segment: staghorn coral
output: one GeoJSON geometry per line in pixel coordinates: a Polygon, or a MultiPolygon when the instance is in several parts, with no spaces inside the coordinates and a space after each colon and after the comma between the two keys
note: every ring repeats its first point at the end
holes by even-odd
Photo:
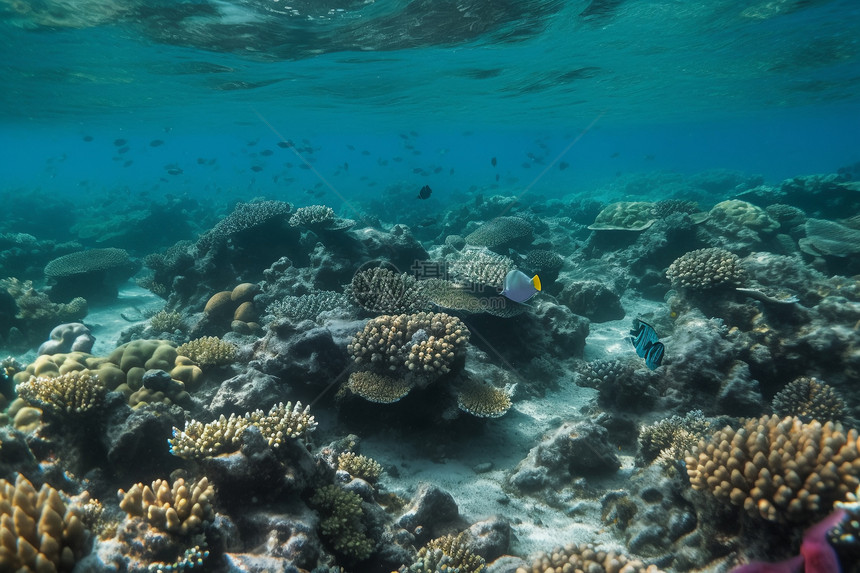
{"type": "Polygon", "coordinates": [[[712,424],[706,420],[701,410],[693,410],[682,416],[675,415],[658,421],[650,425],[640,428],[638,439],[639,458],[644,464],[648,464],[655,460],[664,465],[669,465],[684,459],[685,453],[695,447],[702,438],[712,431],[712,424]]]}
{"type": "Polygon", "coordinates": [[[649,202],[616,202],[605,207],[596,217],[594,223],[587,227],[591,230],[609,230],[642,231],[650,227],[656,220],[654,204],[649,202]]]}
{"type": "Polygon", "coordinates": [[[175,311],[160,310],[150,318],[150,326],[155,333],[172,333],[178,330],[183,331],[185,327],[181,314],[175,311]]]}
{"type": "Polygon", "coordinates": [[[711,440],[701,440],[691,455],[686,456],[687,473],[694,489],[708,489],[719,499],[744,508],[750,515],[772,521],[809,521],[822,513],[826,513],[835,501],[842,500],[860,484],[860,457],[857,431],[853,429],[845,432],[841,424],[830,422],[823,424],[816,421],[806,423],[795,417],[764,416],[758,419],[749,419],[738,430],[728,426],[712,435],[711,440]]]}
{"type": "Polygon", "coordinates": [[[475,290],[480,290],[484,286],[500,290],[504,284],[505,275],[516,267],[512,260],[505,256],[494,253],[486,249],[464,249],[450,265],[449,272],[454,282],[475,290]]]}
{"type": "Polygon", "coordinates": [[[469,339],[469,330],[458,318],[442,313],[418,313],[416,314],[384,315],[370,320],[362,331],[355,334],[347,349],[357,364],[392,374],[409,374],[434,379],[451,371],[454,362],[463,356],[469,339]]]}
{"type": "Polygon", "coordinates": [[[372,312],[391,314],[409,313],[417,311],[429,306],[421,285],[415,278],[405,273],[399,274],[383,267],[376,267],[359,271],[353,276],[350,287],[350,294],[360,307],[372,312]]]}
{"type": "Polygon", "coordinates": [[[339,395],[348,390],[371,402],[387,404],[395,402],[406,396],[413,387],[410,382],[401,377],[393,377],[367,371],[358,371],[350,374],[347,383],[338,391],[339,395]]]}
{"type": "Polygon", "coordinates": [[[100,406],[107,391],[97,375],[87,369],[79,371],[72,371],[54,377],[48,376],[32,376],[25,382],[18,384],[17,389],[19,396],[32,404],[56,413],[62,413],[74,415],[83,415],[100,406]]]}
{"type": "Polygon", "coordinates": [[[457,535],[448,535],[430,540],[419,552],[416,560],[406,571],[410,573],[426,573],[447,572],[470,573],[483,573],[487,568],[484,558],[474,553],[469,547],[469,535],[462,532],[457,535]]]}
{"type": "Polygon", "coordinates": [[[374,541],[366,535],[366,528],[363,522],[364,514],[361,504],[361,498],[356,494],[342,489],[335,485],[328,485],[318,489],[310,499],[311,505],[317,508],[321,514],[320,525],[320,530],[324,539],[331,545],[334,550],[350,559],[358,561],[365,560],[372,554],[374,547],[374,541]]]}
{"type": "Polygon", "coordinates": [[[775,395],[771,404],[774,414],[781,417],[795,416],[808,423],[814,419],[820,422],[835,421],[843,421],[846,415],[845,403],[833,388],[813,377],[800,377],[789,383],[775,395]]]}
{"type": "Polygon", "coordinates": [[[250,426],[256,426],[271,447],[277,448],[287,439],[300,439],[316,429],[317,424],[314,418],[309,412],[309,406],[303,408],[299,401],[294,406],[289,402],[276,404],[266,414],[261,410],[247,413],[243,416],[232,415],[228,418],[222,414],[218,419],[205,424],[195,420],[187,421],[183,430],[173,427],[173,437],[168,440],[172,454],[185,459],[200,459],[234,451],[239,448],[243,432],[250,426]]]}
{"type": "Polygon", "coordinates": [[[306,320],[318,321],[321,313],[332,312],[348,313],[354,308],[352,302],[347,295],[331,291],[323,291],[299,296],[287,296],[277,301],[273,302],[266,308],[266,312],[278,318],[286,319],[296,323],[306,320]]]}
{"type": "Polygon", "coordinates": [[[535,559],[530,569],[518,568],[515,573],[660,573],[660,569],[653,565],[646,565],[640,560],[630,558],[614,551],[597,550],[592,544],[568,544],[564,548],[556,547],[550,554],[542,553],[535,559]]]}
{"type": "Polygon", "coordinates": [[[205,476],[199,480],[188,484],[181,477],[171,484],[165,479],[156,479],[150,486],[139,483],[132,486],[129,491],[119,490],[118,495],[120,499],[119,507],[130,516],[141,518],[160,531],[186,536],[201,532],[203,527],[214,520],[215,514],[212,504],[215,492],[205,476]]]}
{"type": "Polygon", "coordinates": [[[744,283],[746,275],[737,256],[722,248],[706,248],[689,252],[676,259],[669,267],[666,274],[672,283],[673,288],[687,288],[692,290],[701,291],[727,287],[735,287],[744,283]]]}
{"type": "Polygon", "coordinates": [[[463,386],[457,394],[458,407],[462,410],[475,416],[485,418],[495,418],[503,416],[510,408],[512,404],[509,393],[504,389],[497,388],[489,383],[469,380],[463,386]]]}
{"type": "Polygon", "coordinates": [[[81,518],[82,512],[78,506],[67,501],[59,491],[46,484],[38,490],[19,472],[14,484],[0,478],[0,570],[22,573],[40,573],[46,571],[71,571],[84,550],[87,534],[81,518]]]}
{"type": "Polygon", "coordinates": [[[338,469],[345,471],[355,478],[360,478],[374,485],[377,482],[383,471],[382,466],[377,462],[371,458],[350,451],[340,454],[337,461],[338,469]]]}
{"type": "Polygon", "coordinates": [[[232,343],[213,336],[208,336],[192,340],[179,346],[176,350],[177,354],[182,356],[186,356],[201,366],[220,366],[228,364],[235,360],[238,349],[236,345],[232,343]]]}
{"type": "Polygon", "coordinates": [[[530,243],[532,238],[533,230],[532,224],[523,218],[512,216],[501,216],[493,219],[483,224],[465,237],[466,244],[492,249],[510,245],[514,243],[530,243]]]}

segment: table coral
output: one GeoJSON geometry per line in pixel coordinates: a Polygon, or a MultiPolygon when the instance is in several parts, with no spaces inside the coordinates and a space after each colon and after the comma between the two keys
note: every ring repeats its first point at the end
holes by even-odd
{"type": "Polygon", "coordinates": [[[427,307],[428,303],[420,282],[410,275],[405,273],[399,274],[389,269],[382,267],[375,267],[358,271],[352,278],[349,293],[359,306],[369,311],[377,313],[395,314],[415,312],[427,307]]]}
{"type": "Polygon", "coordinates": [[[670,265],[666,273],[672,284],[673,288],[686,288],[699,291],[738,286],[744,283],[746,275],[738,257],[732,253],[722,248],[706,248],[688,252],[677,259],[670,265]]]}
{"type": "Polygon", "coordinates": [[[23,573],[63,570],[70,572],[84,550],[87,534],[81,518],[80,508],[64,499],[63,493],[44,483],[38,492],[29,480],[19,473],[14,484],[0,478],[0,568],[4,571],[17,571],[23,573]]]}
{"type": "Polygon", "coordinates": [[[210,523],[214,520],[215,514],[212,504],[215,494],[214,489],[208,482],[207,478],[203,476],[200,480],[187,484],[181,477],[171,484],[165,479],[157,479],[149,486],[138,482],[127,491],[119,490],[120,508],[131,516],[140,517],[157,529],[165,532],[183,535],[188,535],[200,532],[206,523],[210,523]]]}
{"type": "Polygon", "coordinates": [[[139,268],[139,264],[131,260],[125,249],[111,248],[101,248],[81,251],[62,256],[49,262],[44,269],[45,276],[53,281],[52,296],[67,302],[77,296],[91,297],[95,296],[116,297],[118,285],[133,275],[139,268]]]}
{"type": "Polygon", "coordinates": [[[348,380],[339,393],[348,390],[371,402],[387,404],[395,402],[407,395],[412,390],[413,384],[401,377],[386,376],[374,372],[364,371],[358,371],[350,374],[348,380]]]}
{"type": "Polygon", "coordinates": [[[523,218],[512,216],[501,216],[493,219],[483,224],[470,234],[466,235],[465,240],[467,244],[480,247],[486,247],[491,249],[503,247],[516,243],[531,243],[533,228],[531,224],[523,218]]]}
{"type": "Polygon", "coordinates": [[[485,418],[495,418],[503,416],[510,408],[512,404],[509,393],[504,389],[498,388],[488,383],[472,380],[468,380],[457,394],[458,405],[460,409],[475,416],[485,418]]]}
{"type": "Polygon", "coordinates": [[[720,499],[744,508],[749,515],[772,521],[808,521],[827,512],[835,501],[843,500],[860,485],[860,460],[858,431],[853,429],[845,431],[840,423],[805,422],[795,417],[766,416],[758,419],[749,419],[739,428],[726,427],[716,433],[708,440],[701,440],[691,455],[686,457],[687,473],[694,489],[707,489],[720,499]]]}

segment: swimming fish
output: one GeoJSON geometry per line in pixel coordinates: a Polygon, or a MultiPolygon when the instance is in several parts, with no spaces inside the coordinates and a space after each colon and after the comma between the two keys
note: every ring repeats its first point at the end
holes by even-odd
{"type": "Polygon", "coordinates": [[[504,282],[504,287],[500,294],[515,302],[522,303],[528,300],[537,293],[541,291],[541,284],[538,275],[530,278],[524,273],[518,270],[512,270],[507,273],[504,282]]]}
{"type": "Polygon", "coordinates": [[[418,195],[417,198],[423,200],[427,199],[431,196],[432,192],[431,188],[427,185],[424,185],[420,190],[418,195]]]}
{"type": "Polygon", "coordinates": [[[665,350],[663,343],[659,342],[658,336],[652,327],[639,319],[635,319],[633,328],[629,333],[638,356],[644,358],[646,365],[650,370],[654,370],[661,365],[665,350]]]}
{"type": "Polygon", "coordinates": [[[498,166],[497,165],[497,159],[496,157],[492,157],[491,160],[491,165],[494,167],[498,166]]]}

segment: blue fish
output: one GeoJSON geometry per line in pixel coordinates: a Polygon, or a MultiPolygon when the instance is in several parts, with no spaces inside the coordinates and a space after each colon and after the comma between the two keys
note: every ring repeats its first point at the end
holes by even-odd
{"type": "Polygon", "coordinates": [[[646,365],[650,370],[654,370],[661,365],[665,352],[665,348],[663,343],[659,342],[659,338],[653,327],[639,319],[634,319],[633,329],[629,332],[633,344],[639,357],[644,358],[646,365]]]}
{"type": "Polygon", "coordinates": [[[512,270],[507,273],[504,282],[504,287],[500,294],[515,302],[522,303],[528,300],[542,289],[539,277],[536,275],[531,278],[519,270],[512,270]]]}

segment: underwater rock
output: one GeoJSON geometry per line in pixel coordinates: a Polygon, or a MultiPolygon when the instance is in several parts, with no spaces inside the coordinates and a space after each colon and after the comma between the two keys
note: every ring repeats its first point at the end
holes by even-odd
{"type": "Polygon", "coordinates": [[[92,349],[95,339],[92,335],[88,327],[81,323],[67,323],[59,325],[52,330],[49,336],[49,340],[41,344],[36,354],[42,355],[47,354],[52,355],[57,353],[80,352],[89,353],[92,349]]]}
{"type": "Polygon", "coordinates": [[[421,483],[409,505],[396,521],[398,526],[414,534],[421,544],[432,538],[442,535],[447,528],[462,521],[457,504],[451,494],[435,485],[427,483],[421,483]]]}
{"type": "Polygon", "coordinates": [[[509,551],[512,532],[511,524],[501,516],[494,516],[485,520],[474,523],[465,531],[468,538],[468,547],[470,551],[482,557],[488,562],[495,560],[509,551]]]}
{"type": "Polygon", "coordinates": [[[275,376],[263,373],[258,370],[249,367],[237,375],[222,382],[207,408],[216,416],[223,414],[228,415],[233,412],[252,411],[257,408],[277,403],[287,398],[287,389],[282,380],[275,376]]]}
{"type": "Polygon", "coordinates": [[[325,327],[319,327],[308,321],[297,326],[303,327],[313,325],[310,330],[303,330],[285,320],[270,322],[268,333],[253,345],[253,358],[248,364],[266,374],[270,374],[291,382],[298,381],[310,385],[321,384],[322,388],[340,375],[349,362],[345,346],[336,344],[330,330],[325,327]]]}
{"type": "Polygon", "coordinates": [[[625,312],[621,305],[620,297],[611,288],[607,287],[604,283],[592,280],[584,280],[567,283],[562,291],[558,296],[558,300],[576,314],[583,316],[594,322],[604,322],[624,318],[625,312]]]}
{"type": "Polygon", "coordinates": [[[133,409],[124,404],[118,407],[106,418],[101,440],[106,450],[107,460],[113,469],[119,476],[133,478],[142,475],[158,475],[175,466],[175,461],[165,444],[167,439],[171,436],[173,426],[182,425],[184,418],[184,412],[180,407],[159,402],[153,402],[145,408],[133,409]]]}

